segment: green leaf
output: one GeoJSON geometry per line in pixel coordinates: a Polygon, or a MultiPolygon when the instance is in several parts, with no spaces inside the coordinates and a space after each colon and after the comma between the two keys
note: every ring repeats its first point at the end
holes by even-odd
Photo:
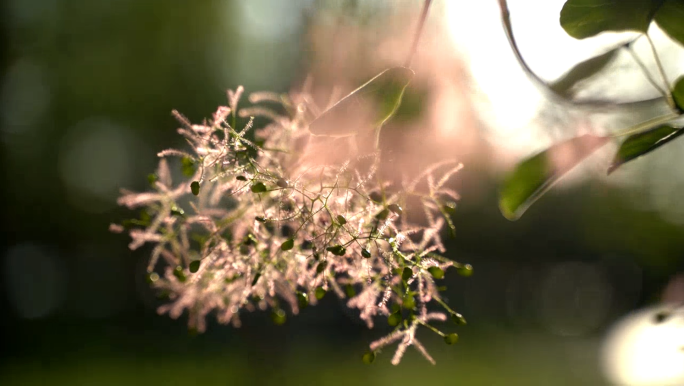
{"type": "Polygon", "coordinates": [[[192,194],[196,196],[199,195],[200,190],[200,186],[198,181],[193,181],[190,186],[191,186],[191,190],[192,194]]]}
{"type": "Polygon", "coordinates": [[[370,258],[372,256],[370,250],[366,248],[365,248],[361,250],[361,255],[365,258],[370,258]]]}
{"type": "Polygon", "coordinates": [[[239,175],[235,177],[237,178],[236,179],[240,181],[247,181],[247,178],[245,176],[239,175]]]}
{"type": "Polygon", "coordinates": [[[603,54],[584,61],[577,64],[571,69],[557,80],[549,85],[554,92],[563,96],[571,98],[574,97],[575,91],[575,86],[580,82],[591,77],[599,72],[607,66],[613,59],[621,47],[609,51],[603,54]]]}
{"type": "Polygon", "coordinates": [[[580,162],[607,142],[609,138],[590,135],[583,135],[554,145],[547,149],[519,163],[509,176],[505,179],[499,194],[499,206],[502,213],[508,220],[516,220],[524,213],[526,209],[542,195],[562,176],[573,168],[580,162]]]}
{"type": "Polygon", "coordinates": [[[294,240],[292,239],[287,239],[286,241],[281,244],[280,249],[283,251],[287,251],[293,249],[294,245],[294,240]]]}
{"type": "Polygon", "coordinates": [[[188,177],[192,177],[195,173],[196,169],[195,162],[192,158],[187,157],[183,157],[181,160],[181,171],[184,176],[188,177]]]}
{"type": "Polygon", "coordinates": [[[560,24],[569,35],[578,39],[594,36],[602,32],[629,31],[627,30],[646,32],[655,13],[665,0],[567,0],[560,13],[560,24]]]}
{"type": "Polygon", "coordinates": [[[255,183],[251,185],[250,190],[254,193],[262,193],[267,191],[267,189],[265,185],[261,182],[255,182],[255,183]]]}
{"type": "Polygon", "coordinates": [[[310,124],[309,129],[312,134],[321,136],[340,137],[355,135],[367,125],[371,124],[373,128],[379,127],[392,117],[400,105],[404,91],[415,74],[411,69],[403,67],[395,67],[386,70],[377,75],[342,99],[319,116],[310,124]]]}
{"type": "Polygon", "coordinates": [[[444,340],[446,344],[451,345],[455,344],[458,340],[458,334],[454,333],[452,333],[444,336],[444,340]]]}
{"type": "Polygon", "coordinates": [[[196,273],[199,269],[201,264],[200,260],[195,260],[189,263],[189,271],[192,273],[196,273]]]}
{"type": "Polygon", "coordinates": [[[672,96],[678,109],[682,112],[684,112],[684,75],[676,81],[672,91],[672,96]]]}
{"type": "Polygon", "coordinates": [[[624,164],[648,153],[673,140],[682,134],[684,134],[684,130],[665,125],[653,129],[645,132],[629,136],[622,144],[618,150],[614,158],[612,163],[608,169],[608,175],[624,164]]]}
{"type": "Polygon", "coordinates": [[[659,27],[671,38],[684,46],[684,1],[678,0],[666,0],[655,15],[655,20],[659,27]]]}

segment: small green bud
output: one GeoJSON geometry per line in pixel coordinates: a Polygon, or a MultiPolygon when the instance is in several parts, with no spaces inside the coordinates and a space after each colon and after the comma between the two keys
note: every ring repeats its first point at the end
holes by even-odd
{"type": "Polygon", "coordinates": [[[297,292],[297,296],[299,307],[302,309],[307,307],[309,303],[308,296],[306,293],[302,292],[297,292]]]}
{"type": "Polygon", "coordinates": [[[341,226],[346,224],[347,222],[344,216],[340,215],[339,215],[336,217],[337,221],[341,226]]]}
{"type": "Polygon", "coordinates": [[[412,309],[415,308],[415,301],[414,297],[410,295],[406,295],[402,300],[402,304],[404,308],[408,309],[412,309]]]}
{"type": "Polygon", "coordinates": [[[181,266],[177,266],[173,271],[173,275],[177,278],[179,282],[184,282],[186,281],[186,277],[181,266]]]}
{"type": "Polygon", "coordinates": [[[292,239],[287,239],[286,241],[281,244],[280,248],[282,251],[286,251],[291,250],[294,246],[294,240],[292,239]]]}
{"type": "Polygon", "coordinates": [[[267,191],[267,189],[265,185],[261,182],[256,182],[251,185],[250,190],[254,193],[262,193],[267,191]]]}
{"type": "Polygon", "coordinates": [[[361,253],[364,258],[370,258],[371,256],[371,252],[366,248],[365,248],[361,250],[361,253]]]}
{"type": "Polygon", "coordinates": [[[384,209],[378,213],[375,217],[376,219],[381,220],[381,221],[386,219],[387,218],[389,214],[389,210],[388,209],[384,209]]]}
{"type": "Polygon", "coordinates": [[[237,178],[236,179],[240,181],[247,181],[247,178],[245,176],[239,175],[235,177],[237,178]]]}
{"type": "Polygon", "coordinates": [[[372,192],[369,196],[371,200],[372,200],[377,203],[382,203],[383,201],[382,195],[378,192],[372,192]]]}
{"type": "Polygon", "coordinates": [[[181,208],[175,205],[173,205],[171,209],[171,214],[175,216],[182,217],[184,217],[184,210],[181,208]]]}
{"type": "Polygon", "coordinates": [[[319,274],[323,272],[324,272],[327,267],[327,261],[322,261],[324,262],[319,263],[316,268],[316,272],[319,274]]]}
{"type": "Polygon", "coordinates": [[[659,324],[664,322],[672,315],[670,312],[666,311],[661,311],[656,314],[654,318],[654,323],[659,324]]]}
{"type": "Polygon", "coordinates": [[[191,190],[192,194],[196,196],[199,195],[200,189],[200,185],[198,181],[193,181],[190,186],[191,186],[191,190]]]}
{"type": "Polygon", "coordinates": [[[148,174],[147,179],[149,184],[153,187],[154,187],[156,182],[158,179],[157,175],[152,173],[153,174],[148,174]]]}
{"type": "Polygon", "coordinates": [[[446,213],[451,214],[455,213],[456,206],[456,202],[450,201],[448,202],[442,206],[442,210],[446,213]]]}
{"type": "Polygon", "coordinates": [[[452,333],[444,336],[444,340],[446,344],[451,345],[455,344],[458,340],[458,334],[454,333],[452,333]]]}
{"type": "Polygon", "coordinates": [[[346,248],[338,244],[330,247],[327,247],[326,250],[330,252],[334,255],[339,256],[343,256],[346,252],[346,248]]]}
{"type": "Polygon", "coordinates": [[[434,266],[432,266],[428,268],[428,272],[431,274],[434,279],[442,279],[444,276],[444,272],[440,267],[434,266]]]}
{"type": "Polygon", "coordinates": [[[458,274],[464,277],[468,277],[472,276],[473,272],[473,268],[470,264],[466,264],[457,268],[457,270],[458,274]]]}
{"type": "Polygon", "coordinates": [[[192,177],[195,173],[196,168],[195,166],[195,162],[192,158],[188,157],[183,157],[181,160],[181,171],[184,176],[188,177],[192,177]]]}
{"type": "Polygon", "coordinates": [[[191,273],[195,273],[199,270],[201,263],[201,261],[199,260],[195,260],[189,263],[189,270],[191,273]]]}
{"type": "Polygon", "coordinates": [[[151,284],[155,282],[160,278],[158,274],[155,272],[150,272],[146,277],[147,280],[149,284],[151,284]]]}
{"type": "Polygon", "coordinates": [[[345,293],[348,298],[353,298],[355,295],[356,297],[356,292],[353,286],[354,285],[348,284],[345,287],[345,293]]]}
{"type": "Polygon", "coordinates": [[[467,323],[466,319],[459,313],[454,312],[450,315],[453,322],[458,325],[466,325],[467,323]]]}
{"type": "Polygon", "coordinates": [[[263,223],[266,221],[266,218],[261,216],[256,216],[255,219],[257,221],[263,223]]]}
{"type": "Polygon", "coordinates": [[[403,211],[403,210],[399,205],[395,204],[392,204],[387,206],[387,208],[394,213],[398,215],[401,215],[403,211]]]}
{"type": "Polygon", "coordinates": [[[256,237],[252,234],[248,234],[243,240],[243,244],[246,245],[254,245],[258,242],[257,241],[256,237]]]}
{"type": "Polygon", "coordinates": [[[288,181],[282,178],[280,178],[276,181],[276,185],[279,187],[284,189],[289,187],[289,185],[288,181]]]}
{"type": "Polygon", "coordinates": [[[283,325],[286,321],[286,314],[284,310],[280,309],[274,309],[271,314],[271,318],[274,324],[279,325],[283,325]]]}
{"type": "Polygon", "coordinates": [[[252,286],[256,285],[256,284],[260,278],[261,277],[261,273],[260,272],[256,274],[253,279],[251,285],[252,286]]]}
{"type": "Polygon", "coordinates": [[[407,267],[405,267],[402,272],[402,280],[405,281],[409,280],[413,275],[413,271],[411,268],[407,267]]]}
{"type": "Polygon", "coordinates": [[[317,300],[320,300],[326,295],[327,291],[320,286],[315,289],[315,296],[317,300]]]}
{"type": "Polygon", "coordinates": [[[391,313],[387,319],[388,325],[393,327],[398,325],[401,321],[402,318],[400,313],[391,313]]]}
{"type": "Polygon", "coordinates": [[[363,355],[362,359],[364,363],[369,365],[373,363],[375,359],[376,356],[374,352],[370,351],[368,351],[363,355]]]}

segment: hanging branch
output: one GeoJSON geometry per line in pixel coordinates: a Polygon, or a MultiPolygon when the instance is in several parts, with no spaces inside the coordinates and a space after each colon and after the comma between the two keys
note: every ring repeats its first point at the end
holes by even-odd
{"type": "Polygon", "coordinates": [[[419,22],[415,32],[413,42],[404,66],[410,69],[412,60],[417,50],[418,43],[420,39],[429,8],[431,4],[432,0],[425,0],[419,22]]]}

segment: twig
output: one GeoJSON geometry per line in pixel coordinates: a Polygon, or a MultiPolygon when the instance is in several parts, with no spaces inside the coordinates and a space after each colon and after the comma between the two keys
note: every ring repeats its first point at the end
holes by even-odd
{"type": "Polygon", "coordinates": [[[405,62],[405,67],[410,68],[413,58],[417,49],[418,43],[420,39],[424,25],[428,12],[432,0],[425,0],[422,11],[421,16],[419,20],[419,23],[416,29],[413,40],[412,45],[407,58],[405,62]]]}

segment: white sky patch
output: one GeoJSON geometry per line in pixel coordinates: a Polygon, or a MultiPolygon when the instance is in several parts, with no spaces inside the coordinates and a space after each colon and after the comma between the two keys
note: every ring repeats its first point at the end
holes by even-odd
{"type": "MultiPolygon", "coordinates": [[[[486,98],[481,110],[493,131],[492,140],[499,145],[517,150],[520,156],[549,145],[549,138],[537,135],[532,128],[539,113],[544,97],[532,80],[528,78],[515,58],[502,26],[498,2],[493,0],[474,2],[446,2],[446,18],[455,45],[464,55],[474,79],[476,89],[486,98]]],[[[635,33],[605,33],[589,39],[577,40],[566,34],[559,24],[559,15],[565,0],[552,0],[532,2],[520,0],[510,0],[509,5],[514,35],[522,55],[535,73],[547,81],[553,81],[572,68],[574,64],[602,53],[636,37],[635,33]]],[[[585,96],[626,98],[632,100],[657,96],[627,53],[623,52],[607,71],[611,83],[601,83],[589,88],[585,96]]],[[[669,74],[681,73],[682,53],[673,48],[674,44],[654,26],[651,30],[652,38],[660,49],[661,57],[669,74]]],[[[636,49],[647,65],[653,65],[653,60],[645,38],[636,43],[636,49]]]]}

